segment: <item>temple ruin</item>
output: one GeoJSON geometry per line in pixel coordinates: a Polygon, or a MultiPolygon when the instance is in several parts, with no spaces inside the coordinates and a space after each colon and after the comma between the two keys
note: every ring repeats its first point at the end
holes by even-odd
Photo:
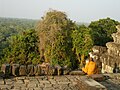
{"type": "Polygon", "coordinates": [[[94,54],[98,57],[96,61],[99,63],[101,62],[102,66],[101,71],[103,73],[118,73],[120,70],[119,71],[120,65],[120,25],[118,25],[117,27],[116,25],[117,31],[117,32],[112,34],[113,40],[113,42],[110,42],[106,43],[106,47],[98,46],[94,46],[92,49],[94,54]]]}

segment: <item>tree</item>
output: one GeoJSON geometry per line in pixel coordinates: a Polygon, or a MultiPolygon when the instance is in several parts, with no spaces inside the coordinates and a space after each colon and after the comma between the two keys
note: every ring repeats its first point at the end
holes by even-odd
{"type": "Polygon", "coordinates": [[[70,37],[71,32],[74,27],[75,26],[73,22],[67,18],[67,16],[64,12],[53,10],[48,12],[47,12],[45,16],[42,17],[42,21],[41,19],[36,28],[36,29],[38,32],[39,33],[40,47],[39,47],[41,58],[44,57],[45,62],[50,62],[52,64],[58,64],[62,66],[67,65],[71,67],[72,64],[70,63],[74,62],[74,60],[72,61],[71,62],[72,56],[73,55],[71,50],[72,46],[71,35],[70,37]]]}
{"type": "Polygon", "coordinates": [[[7,47],[8,47],[9,43],[8,45],[7,38],[8,38],[14,35],[16,35],[20,33],[25,30],[29,30],[34,28],[35,24],[37,21],[36,20],[22,19],[17,19],[13,18],[15,19],[11,18],[1,18],[0,16],[0,61],[2,59],[3,55],[3,49],[7,47]]]}
{"type": "Polygon", "coordinates": [[[89,26],[89,28],[93,29],[91,31],[92,38],[94,42],[94,46],[95,45],[105,46],[106,43],[112,41],[113,40],[111,36],[111,34],[116,32],[116,25],[120,24],[119,22],[109,18],[105,18],[107,19],[100,19],[97,21],[91,22],[89,26]]]}
{"type": "Polygon", "coordinates": [[[4,49],[4,56],[3,61],[5,61],[9,63],[15,63],[24,64],[28,64],[33,63],[33,64],[37,63],[36,64],[41,60],[39,60],[39,56],[38,45],[37,47],[38,39],[37,41],[38,37],[37,38],[36,34],[35,30],[28,30],[24,32],[23,31],[22,35],[18,35],[12,36],[13,37],[9,38],[8,43],[9,41],[9,47],[4,49]]]}
{"type": "Polygon", "coordinates": [[[80,65],[80,68],[82,66],[86,55],[87,57],[90,50],[93,45],[93,43],[90,33],[91,29],[83,25],[80,26],[77,26],[79,27],[75,30],[73,30],[72,35],[72,40],[73,48],[72,49],[76,56],[78,61],[79,61],[80,65]]]}

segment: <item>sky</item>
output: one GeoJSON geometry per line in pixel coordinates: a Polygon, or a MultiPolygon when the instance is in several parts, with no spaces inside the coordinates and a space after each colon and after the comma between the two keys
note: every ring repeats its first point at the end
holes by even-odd
{"type": "Polygon", "coordinates": [[[19,18],[36,19],[41,19],[42,16],[50,9],[62,11],[66,13],[68,17],[69,18],[74,21],[81,22],[86,22],[86,23],[97,20],[104,18],[110,17],[111,18],[115,20],[120,21],[120,0],[0,0],[0,17],[4,17],[19,18]]]}

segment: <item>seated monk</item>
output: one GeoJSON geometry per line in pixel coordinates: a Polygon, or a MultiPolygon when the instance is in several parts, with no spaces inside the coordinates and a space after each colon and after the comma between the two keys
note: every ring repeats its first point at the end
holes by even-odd
{"type": "Polygon", "coordinates": [[[84,68],[82,68],[82,71],[88,75],[97,74],[98,73],[98,69],[96,63],[92,60],[94,59],[90,57],[88,64],[87,62],[84,68]]]}

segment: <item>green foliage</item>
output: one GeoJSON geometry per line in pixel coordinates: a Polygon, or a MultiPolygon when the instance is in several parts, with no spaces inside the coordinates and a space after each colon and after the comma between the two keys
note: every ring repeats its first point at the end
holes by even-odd
{"type": "Polygon", "coordinates": [[[37,39],[39,38],[36,36],[36,34],[35,30],[28,30],[24,32],[23,31],[22,35],[19,35],[13,36],[8,39],[9,45],[9,47],[4,49],[4,56],[3,61],[5,61],[9,63],[14,63],[25,64],[34,63],[38,63],[39,61],[39,53],[37,45],[38,41],[37,39]]]}
{"type": "Polygon", "coordinates": [[[106,43],[112,41],[113,40],[111,36],[112,33],[116,32],[116,25],[120,24],[119,22],[109,18],[105,18],[107,19],[101,19],[97,21],[91,22],[92,23],[88,26],[93,30],[91,30],[92,38],[94,42],[94,45],[98,45],[105,46],[106,43]]]}
{"type": "Polygon", "coordinates": [[[20,33],[25,30],[33,29],[35,25],[35,23],[38,21],[34,20],[23,19],[19,19],[5,18],[0,18],[0,60],[3,55],[3,52],[2,52],[4,48],[8,47],[9,43],[5,40],[8,40],[6,39],[12,36],[12,35],[16,35],[20,33]]]}
{"type": "Polygon", "coordinates": [[[72,21],[68,19],[65,13],[58,11],[53,10],[46,13],[46,14],[38,24],[37,28],[36,28],[39,34],[40,46],[40,48],[39,46],[41,58],[43,57],[45,58],[45,62],[50,62],[52,64],[58,64],[62,66],[67,65],[71,67],[73,62],[75,61],[73,60],[71,60],[73,55],[72,50],[71,52],[72,47],[72,43],[70,33],[71,35],[71,31],[74,27],[75,26],[73,22],[72,24],[72,21]]]}
{"type": "Polygon", "coordinates": [[[78,27],[76,30],[73,30],[72,35],[72,42],[73,46],[72,50],[73,50],[76,56],[78,61],[79,61],[80,64],[82,64],[82,60],[81,62],[82,58],[84,61],[84,57],[88,55],[88,53],[93,45],[93,43],[90,33],[91,29],[90,29],[87,27],[83,25],[79,26],[78,27]]]}
{"type": "Polygon", "coordinates": [[[3,57],[1,61],[0,59],[0,64],[6,62],[11,63],[30,64],[30,63],[35,64],[41,63],[41,61],[48,62],[52,64],[53,65],[60,64],[58,65],[64,66],[66,65],[72,68],[77,68],[79,63],[80,64],[80,68],[83,64],[84,59],[88,56],[88,53],[93,45],[101,45],[105,46],[106,42],[112,41],[112,39],[111,34],[115,32],[116,32],[116,26],[120,23],[116,21],[109,18],[103,19],[101,19],[97,21],[91,22],[92,23],[88,27],[84,25],[81,25],[73,23],[70,19],[68,19],[66,14],[65,13],[60,11],[52,10],[53,11],[48,11],[45,16],[43,16],[36,26],[36,30],[35,32],[34,27],[36,22],[35,20],[13,19],[0,18],[0,58],[3,57]],[[4,48],[4,54],[2,51],[4,48]]]}

